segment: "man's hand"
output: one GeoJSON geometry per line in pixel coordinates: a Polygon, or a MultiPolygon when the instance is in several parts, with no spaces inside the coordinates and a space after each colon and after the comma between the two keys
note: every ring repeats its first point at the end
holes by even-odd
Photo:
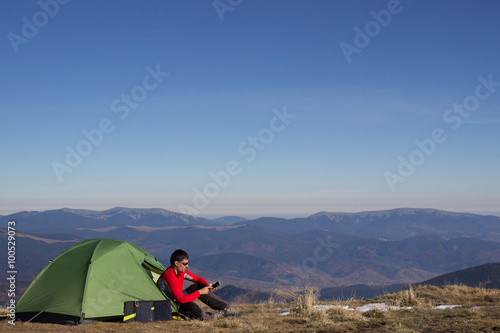
{"type": "Polygon", "coordinates": [[[204,295],[209,294],[211,290],[210,287],[211,284],[209,284],[209,285],[202,288],[198,290],[200,293],[200,295],[204,295]]]}
{"type": "Polygon", "coordinates": [[[210,289],[212,292],[217,290],[217,289],[219,286],[220,285],[218,281],[214,283],[211,283],[208,285],[210,289]]]}

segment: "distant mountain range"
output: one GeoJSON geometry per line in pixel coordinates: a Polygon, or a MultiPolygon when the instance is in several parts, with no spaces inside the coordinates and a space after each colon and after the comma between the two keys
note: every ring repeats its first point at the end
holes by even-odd
{"type": "Polygon", "coordinates": [[[500,241],[500,216],[486,216],[474,214],[449,212],[432,209],[423,209],[405,208],[389,210],[354,213],[342,213],[320,212],[305,218],[297,218],[289,219],[266,217],[250,220],[235,216],[220,217],[212,220],[174,212],[162,209],[144,209],[117,207],[105,211],[79,210],[66,208],[55,210],[26,212],[26,211],[0,217],[1,226],[9,220],[15,220],[19,222],[17,226],[19,230],[42,233],[56,233],[72,231],[78,228],[98,229],[112,226],[117,227],[132,227],[145,226],[156,228],[179,226],[196,226],[252,225],[284,233],[291,234],[313,230],[324,230],[363,237],[390,240],[400,240],[414,236],[438,235],[447,238],[455,238],[464,237],[494,241],[500,241]]]}
{"type": "Polygon", "coordinates": [[[276,218],[261,218],[250,221],[239,222],[238,224],[257,225],[273,230],[288,233],[295,233],[314,229],[325,230],[364,237],[391,240],[400,240],[414,236],[436,235],[448,238],[470,237],[483,240],[500,241],[500,216],[487,216],[465,213],[457,213],[431,209],[400,208],[400,209],[354,213],[341,213],[321,212],[305,218],[286,219],[276,218]]]}
{"type": "MultiPolygon", "coordinates": [[[[178,248],[186,249],[191,255],[191,269],[205,277],[220,280],[224,284],[246,289],[270,290],[278,286],[297,286],[313,284],[323,288],[361,284],[372,285],[386,285],[425,281],[440,274],[500,260],[500,217],[450,212],[428,209],[406,209],[353,213],[337,213],[321,212],[306,218],[284,219],[271,217],[248,220],[237,216],[225,217],[210,220],[160,209],[140,209],[117,207],[106,211],[77,210],[68,208],[38,212],[22,212],[0,217],[0,247],[6,247],[5,227],[10,219],[16,221],[16,244],[18,271],[18,279],[29,281],[51,260],[78,241],[89,238],[111,238],[125,240],[145,248],[166,265],[171,253],[178,248]]],[[[0,264],[5,267],[6,256],[0,256],[0,264]]],[[[0,278],[4,278],[5,271],[0,271],[0,278]]]]}
{"type": "Polygon", "coordinates": [[[22,231],[33,231],[43,233],[49,233],[72,230],[79,228],[99,228],[113,226],[121,227],[126,226],[147,226],[154,227],[177,226],[183,226],[200,224],[207,224],[205,219],[199,219],[189,215],[177,213],[162,209],[135,209],[120,207],[116,207],[111,209],[103,211],[98,211],[66,208],[39,212],[37,211],[26,211],[0,217],[0,221],[5,222],[8,220],[13,220],[17,221],[17,228],[22,231]]]}

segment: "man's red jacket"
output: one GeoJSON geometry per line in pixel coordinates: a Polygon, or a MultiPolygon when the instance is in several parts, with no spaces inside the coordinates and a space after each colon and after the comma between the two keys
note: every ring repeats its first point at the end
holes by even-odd
{"type": "Polygon", "coordinates": [[[170,290],[175,297],[174,301],[180,304],[188,302],[192,302],[201,296],[198,290],[188,295],[184,295],[182,291],[183,289],[183,284],[185,279],[192,281],[199,284],[203,286],[207,286],[208,284],[205,279],[197,276],[186,270],[184,273],[180,273],[177,275],[171,266],[166,269],[160,277],[165,280],[170,290]]]}

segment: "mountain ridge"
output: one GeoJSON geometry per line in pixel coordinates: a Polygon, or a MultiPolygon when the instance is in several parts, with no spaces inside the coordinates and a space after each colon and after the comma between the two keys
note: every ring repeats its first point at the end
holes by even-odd
{"type": "Polygon", "coordinates": [[[268,230],[272,230],[289,234],[318,229],[371,238],[390,240],[399,240],[412,236],[436,234],[446,238],[470,237],[478,239],[500,242],[500,217],[492,215],[481,215],[469,213],[461,213],[425,208],[399,208],[390,210],[370,211],[355,213],[319,212],[308,217],[286,219],[277,217],[263,217],[251,220],[247,220],[238,216],[231,216],[209,219],[179,213],[159,208],[137,208],[115,207],[102,211],[66,208],[43,211],[24,211],[0,217],[0,221],[5,223],[9,220],[19,220],[18,227],[21,231],[47,233],[53,233],[61,231],[68,232],[77,228],[86,228],[93,229],[98,228],[132,226],[147,226],[153,228],[172,226],[181,226],[256,225],[268,230]]]}
{"type": "Polygon", "coordinates": [[[457,216],[462,215],[466,215],[470,217],[477,216],[497,216],[493,215],[484,215],[465,212],[456,212],[444,210],[429,208],[411,208],[401,207],[403,208],[398,208],[383,210],[366,211],[354,212],[335,212],[323,211],[307,216],[310,218],[326,217],[330,218],[334,216],[347,216],[352,215],[365,216],[379,216],[377,217],[383,216],[398,215],[409,214],[422,213],[440,215],[453,215],[457,216]]]}
{"type": "Polygon", "coordinates": [[[481,215],[469,213],[458,213],[432,209],[410,208],[397,208],[399,209],[352,213],[342,213],[320,212],[305,218],[286,219],[278,218],[260,218],[243,222],[237,224],[257,225],[272,230],[287,233],[295,233],[315,229],[334,231],[371,238],[400,240],[410,236],[435,234],[447,238],[470,237],[483,240],[500,241],[500,217],[492,215],[481,215]]]}
{"type": "Polygon", "coordinates": [[[471,287],[491,288],[500,289],[500,262],[491,262],[482,265],[471,267],[448,273],[432,278],[421,283],[423,285],[431,285],[440,286],[453,284],[455,285],[459,284],[471,287]]]}

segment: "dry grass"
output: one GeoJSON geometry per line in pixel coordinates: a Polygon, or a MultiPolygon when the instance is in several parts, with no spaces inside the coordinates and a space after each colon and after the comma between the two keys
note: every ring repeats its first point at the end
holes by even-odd
{"type": "Polygon", "coordinates": [[[442,304],[457,305],[462,305],[463,307],[484,306],[488,306],[500,303],[500,290],[496,289],[475,288],[457,285],[451,285],[442,287],[430,286],[420,286],[417,288],[410,286],[406,289],[395,293],[382,296],[378,298],[378,300],[394,306],[407,306],[423,308],[427,308],[442,304]]]}
{"type": "Polygon", "coordinates": [[[0,316],[3,316],[8,314],[9,312],[10,311],[6,308],[8,307],[3,306],[0,306],[0,316]]]}
{"type": "Polygon", "coordinates": [[[341,308],[334,308],[326,311],[326,315],[329,316],[332,321],[337,322],[362,322],[367,320],[366,316],[362,316],[364,315],[362,313],[358,311],[348,310],[341,308]]]}
{"type": "Polygon", "coordinates": [[[313,308],[318,303],[319,293],[319,289],[312,287],[306,287],[304,291],[296,294],[294,301],[296,305],[292,310],[298,315],[305,318],[320,319],[318,318],[322,317],[322,312],[313,308]]]}
{"type": "Polygon", "coordinates": [[[242,327],[243,324],[242,323],[238,318],[223,318],[223,319],[216,321],[214,325],[218,327],[226,328],[235,329],[242,327]]]}
{"type": "Polygon", "coordinates": [[[443,304],[459,304],[465,307],[482,306],[489,306],[500,303],[500,290],[496,289],[474,288],[465,286],[451,285],[442,287],[428,286],[422,287],[421,296],[432,301],[434,305],[443,304]]]}
{"type": "Polygon", "coordinates": [[[237,310],[245,313],[240,317],[223,319],[209,322],[197,321],[178,321],[143,323],[98,323],[73,327],[60,325],[29,323],[25,325],[18,323],[14,326],[1,322],[1,331],[38,332],[65,332],[69,331],[95,333],[112,332],[133,332],[188,331],[196,333],[203,332],[343,332],[494,332],[500,331],[500,290],[491,290],[458,286],[436,287],[427,286],[413,288],[369,301],[352,300],[340,302],[318,302],[318,292],[313,288],[293,292],[289,292],[290,303],[265,302],[260,304],[233,305],[237,310]],[[362,312],[340,308],[333,308],[326,310],[318,310],[313,307],[319,303],[339,306],[343,305],[356,306],[361,302],[391,302],[406,306],[413,304],[414,308],[407,310],[373,311],[362,312]],[[439,304],[461,304],[463,308],[444,310],[435,310],[430,307],[439,304]],[[278,315],[285,310],[291,311],[289,315],[278,315]]]}
{"type": "Polygon", "coordinates": [[[304,290],[293,291],[288,289],[289,290],[283,290],[278,292],[280,296],[293,304],[291,308],[291,312],[296,315],[300,317],[309,319],[313,319],[317,320],[324,316],[324,312],[316,309],[313,307],[318,304],[319,293],[319,289],[314,287],[305,287],[304,290]]]}
{"type": "Polygon", "coordinates": [[[399,307],[416,307],[418,308],[431,307],[432,303],[429,299],[422,295],[422,288],[415,289],[413,286],[409,285],[407,288],[398,292],[382,296],[378,298],[378,300],[392,306],[399,307]]]}

